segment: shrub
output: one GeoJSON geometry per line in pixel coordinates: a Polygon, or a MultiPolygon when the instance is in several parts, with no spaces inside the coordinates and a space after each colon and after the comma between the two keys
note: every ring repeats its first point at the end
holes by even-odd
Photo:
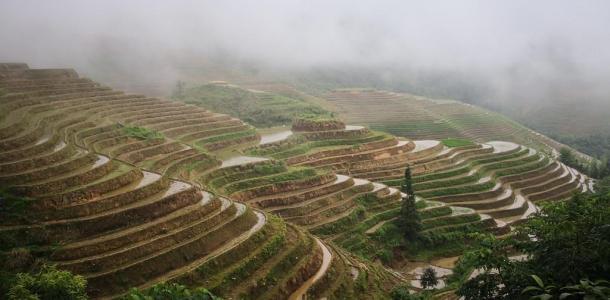
{"type": "Polygon", "coordinates": [[[411,294],[407,285],[401,284],[393,288],[390,294],[392,300],[422,300],[426,299],[426,297],[422,295],[416,294],[411,294]]]}
{"type": "Polygon", "coordinates": [[[122,128],[122,129],[124,133],[128,136],[143,140],[161,139],[165,136],[161,133],[147,128],[136,126],[127,125],[122,128]]]}
{"type": "Polygon", "coordinates": [[[8,299],[15,300],[20,300],[25,299],[32,300],[36,299],[45,300],[65,299],[66,300],[83,300],[87,299],[86,290],[86,281],[84,277],[78,275],[74,275],[70,272],[57,270],[54,266],[45,265],[38,273],[33,275],[28,273],[17,273],[15,280],[8,293],[8,299]]]}
{"type": "Polygon", "coordinates": [[[436,272],[433,268],[429,267],[425,269],[424,270],[420,279],[421,284],[424,289],[433,288],[438,284],[438,280],[436,272]]]}

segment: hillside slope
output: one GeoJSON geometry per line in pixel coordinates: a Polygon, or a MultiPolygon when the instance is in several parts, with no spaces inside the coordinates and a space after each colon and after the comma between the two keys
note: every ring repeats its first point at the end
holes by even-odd
{"type": "Polygon", "coordinates": [[[26,210],[21,210],[12,203],[3,203],[0,236],[2,256],[12,249],[24,249],[60,267],[82,275],[88,280],[88,294],[94,298],[112,298],[122,294],[132,287],[146,288],[163,281],[176,281],[192,286],[204,286],[226,298],[265,299],[298,298],[306,294],[327,295],[331,294],[354,295],[356,283],[349,274],[354,271],[365,276],[357,284],[365,286],[367,299],[390,288],[400,280],[376,266],[363,264],[314,237],[305,230],[233,199],[202,190],[199,183],[180,179],[209,172],[223,165],[213,154],[226,148],[259,141],[258,134],[239,120],[182,103],[122,93],[80,77],[71,69],[33,70],[22,64],[0,64],[0,183],[4,191],[29,204],[26,210]]]}
{"type": "Polygon", "coordinates": [[[203,286],[226,298],[275,299],[309,297],[378,299],[386,297],[393,286],[406,283],[404,271],[386,269],[403,255],[413,259],[461,254],[471,232],[490,232],[501,236],[509,233],[512,225],[529,216],[540,202],[564,200],[577,191],[588,191],[590,182],[586,177],[534,149],[509,142],[476,143],[465,141],[409,140],[359,126],[348,125],[327,115],[307,115],[294,118],[291,129],[264,134],[237,118],[181,102],[128,94],[105,87],[68,69],[34,70],[23,64],[0,64],[0,182],[2,189],[30,204],[25,211],[10,203],[1,209],[0,236],[1,254],[22,247],[61,267],[86,276],[90,295],[95,298],[117,297],[132,287],[146,288],[161,281],[175,281],[191,286],[203,286]],[[406,243],[395,222],[404,196],[397,188],[408,165],[412,169],[424,228],[422,244],[406,243]]]}

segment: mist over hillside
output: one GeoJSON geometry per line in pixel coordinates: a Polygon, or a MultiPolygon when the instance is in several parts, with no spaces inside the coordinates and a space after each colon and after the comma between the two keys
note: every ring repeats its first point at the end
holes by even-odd
{"type": "Polygon", "coordinates": [[[610,0],[486,0],[376,1],[270,0],[248,1],[176,0],[0,0],[0,299],[80,300],[91,299],[462,299],[467,300],[610,299],[610,0]]]}
{"type": "Polygon", "coordinates": [[[286,80],[313,89],[326,89],[355,86],[377,87],[441,98],[453,98],[495,109],[548,134],[560,136],[602,134],[610,129],[610,67],[610,4],[605,1],[493,1],[435,1],[423,3],[414,1],[353,2],[349,1],[267,1],[245,2],[189,1],[36,1],[3,1],[0,6],[0,39],[4,43],[0,53],[1,61],[26,61],[34,67],[52,67],[73,66],[85,75],[117,87],[163,95],[169,92],[177,80],[197,80],[260,78],[267,80],[286,80]]]}

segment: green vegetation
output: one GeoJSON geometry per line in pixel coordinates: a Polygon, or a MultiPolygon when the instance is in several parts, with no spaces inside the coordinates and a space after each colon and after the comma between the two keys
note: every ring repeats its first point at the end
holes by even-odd
{"type": "Polygon", "coordinates": [[[442,206],[426,209],[420,212],[420,216],[424,219],[430,219],[442,216],[449,215],[453,212],[450,206],[444,205],[442,206]]]}
{"type": "Polygon", "coordinates": [[[473,146],[474,144],[472,141],[464,139],[450,138],[446,139],[443,139],[442,142],[445,146],[450,147],[456,147],[473,146]]]}
{"type": "Polygon", "coordinates": [[[285,159],[290,157],[309,153],[316,149],[331,147],[344,148],[349,146],[358,147],[363,144],[379,141],[386,139],[392,138],[391,136],[383,133],[374,132],[362,137],[342,139],[335,139],[311,141],[301,135],[297,134],[293,135],[284,143],[278,145],[263,147],[256,147],[247,152],[252,155],[269,156],[278,159],[285,159]]]}
{"type": "Polygon", "coordinates": [[[143,291],[134,288],[129,291],[129,293],[121,298],[123,300],[195,300],[220,300],[220,299],[204,288],[189,289],[186,286],[174,283],[159,283],[150,288],[143,291]]]}
{"type": "Polygon", "coordinates": [[[391,293],[390,294],[392,300],[422,300],[429,299],[425,293],[411,294],[409,286],[402,284],[401,284],[392,289],[391,293]]]}
{"type": "Polygon", "coordinates": [[[610,157],[610,135],[606,133],[599,133],[586,136],[580,135],[571,136],[553,135],[552,137],[563,143],[564,143],[583,153],[590,155],[595,158],[602,160],[602,159],[610,157]]]}
{"type": "MultiPolygon", "coordinates": [[[[331,235],[339,233],[338,237],[334,240],[337,244],[355,254],[366,259],[373,260],[378,259],[385,264],[389,264],[403,256],[415,259],[425,259],[442,255],[457,255],[467,248],[472,233],[478,233],[486,230],[486,225],[482,222],[478,222],[478,215],[461,216],[451,216],[452,210],[449,206],[427,207],[425,200],[416,202],[417,212],[421,219],[422,229],[426,228],[426,224],[430,224],[427,230],[419,231],[415,238],[410,238],[406,236],[404,228],[401,224],[401,208],[400,203],[394,208],[390,208],[373,215],[368,209],[353,215],[353,218],[361,221],[351,222],[345,226],[339,226],[323,231],[315,230],[315,234],[331,235]],[[372,233],[368,231],[377,225],[372,233]],[[432,226],[445,226],[438,229],[432,226]]],[[[365,207],[374,200],[361,198],[357,202],[365,207]]]]}
{"type": "Polygon", "coordinates": [[[481,169],[483,172],[487,172],[502,169],[510,168],[514,168],[518,166],[524,165],[531,162],[541,159],[540,155],[536,154],[538,155],[533,155],[520,158],[513,160],[506,160],[488,164],[482,167],[481,169]]]}
{"type": "Polygon", "coordinates": [[[291,124],[294,117],[305,114],[317,116],[331,115],[328,111],[317,105],[298,98],[293,98],[281,95],[270,93],[257,93],[235,87],[208,84],[196,87],[190,88],[174,94],[174,98],[188,103],[202,106],[213,111],[224,113],[237,117],[248,123],[258,127],[268,127],[291,124]]]}
{"type": "Polygon", "coordinates": [[[443,180],[439,180],[421,183],[414,185],[417,190],[425,190],[429,189],[460,185],[465,184],[477,182],[481,178],[480,174],[476,173],[471,175],[460,177],[453,179],[443,180]]]}
{"type": "Polygon", "coordinates": [[[417,239],[422,228],[421,218],[420,217],[416,207],[415,194],[413,189],[411,171],[409,166],[405,169],[404,182],[401,188],[401,191],[406,194],[402,202],[399,218],[399,222],[401,229],[408,240],[415,240],[417,239]]]}
{"type": "Polygon", "coordinates": [[[560,153],[559,160],[566,165],[571,167],[590,176],[594,178],[602,178],[610,175],[610,161],[607,156],[602,157],[600,161],[595,160],[589,161],[585,161],[576,156],[574,152],[568,148],[561,148],[560,153]]]}
{"type": "Polygon", "coordinates": [[[264,177],[258,177],[242,181],[238,181],[230,184],[224,187],[228,194],[231,194],[235,192],[240,191],[259,186],[267,185],[282,182],[302,179],[315,176],[319,174],[316,169],[310,168],[291,168],[288,172],[276,174],[264,177]]]}
{"type": "Polygon", "coordinates": [[[542,279],[535,275],[531,275],[532,279],[535,281],[536,285],[526,287],[522,292],[522,294],[531,295],[530,299],[550,299],[557,298],[558,294],[560,299],[579,299],[596,300],[594,299],[605,300],[610,298],[610,282],[606,280],[598,280],[594,282],[587,279],[581,279],[578,284],[570,285],[559,288],[553,285],[546,285],[542,279]]]}
{"type": "Polygon", "coordinates": [[[474,193],[481,192],[489,190],[495,186],[495,182],[489,180],[488,182],[471,185],[462,186],[458,187],[450,187],[443,189],[434,190],[427,192],[418,193],[419,196],[426,198],[430,198],[443,196],[463,194],[470,193],[474,193]]]}
{"type": "Polygon", "coordinates": [[[227,292],[242,280],[246,280],[250,276],[256,272],[260,268],[270,259],[275,256],[281,254],[281,250],[287,245],[286,240],[286,234],[285,225],[283,225],[283,229],[271,237],[261,248],[261,249],[245,259],[229,273],[223,278],[223,281],[211,290],[217,293],[227,292]]]}
{"type": "Polygon", "coordinates": [[[357,207],[355,210],[346,217],[338,220],[334,222],[325,224],[315,229],[311,232],[318,235],[328,235],[350,229],[350,228],[354,226],[361,227],[362,223],[359,224],[357,223],[365,219],[365,209],[361,207],[357,207]]]}
{"type": "Polygon", "coordinates": [[[456,216],[436,218],[432,219],[426,219],[423,223],[423,229],[428,229],[450,225],[458,224],[469,223],[475,222],[480,220],[480,216],[474,213],[472,214],[465,214],[456,216]]]}
{"type": "Polygon", "coordinates": [[[471,163],[474,165],[491,164],[489,163],[499,162],[523,156],[529,153],[531,151],[527,148],[518,151],[506,154],[495,155],[491,155],[491,157],[486,156],[483,158],[476,159],[471,163]]]}
{"type": "Polygon", "coordinates": [[[413,181],[414,183],[418,183],[435,180],[452,177],[468,173],[471,169],[467,166],[446,171],[442,172],[436,172],[429,174],[422,175],[413,177],[413,181]]]}
{"type": "Polygon", "coordinates": [[[302,119],[308,121],[321,123],[328,122],[337,121],[337,120],[334,113],[323,114],[311,113],[301,113],[294,118],[297,119],[302,119]]]}
{"type": "Polygon", "coordinates": [[[597,193],[604,194],[609,194],[610,192],[610,176],[607,176],[595,182],[595,186],[594,188],[597,193]]]}
{"type": "Polygon", "coordinates": [[[545,156],[542,160],[539,160],[532,163],[521,165],[515,167],[503,169],[498,171],[495,173],[495,177],[499,177],[529,172],[542,167],[548,164],[550,160],[549,159],[549,158],[545,156]]]}
{"type": "Polygon", "coordinates": [[[159,132],[143,127],[128,125],[126,125],[122,127],[123,134],[124,133],[128,136],[143,140],[161,139],[164,138],[163,134],[159,132]]]}
{"type": "Polygon", "coordinates": [[[349,123],[365,125],[373,129],[387,132],[399,136],[403,136],[415,139],[470,139],[478,142],[496,140],[509,141],[546,151],[550,150],[544,139],[538,136],[522,125],[517,123],[503,115],[483,108],[449,100],[436,100],[408,94],[392,93],[378,90],[374,90],[346,93],[339,90],[327,94],[326,98],[337,106],[337,110],[342,113],[341,117],[349,123]],[[361,111],[375,110],[376,114],[362,114],[361,111]]]}
{"type": "Polygon", "coordinates": [[[242,131],[228,133],[211,137],[203,139],[199,141],[198,140],[198,144],[203,145],[215,143],[230,140],[236,139],[248,136],[251,136],[256,134],[256,130],[252,128],[242,131]]]}
{"type": "Polygon", "coordinates": [[[28,209],[32,204],[36,200],[31,198],[16,196],[9,192],[3,189],[0,189],[0,217],[5,220],[14,219],[19,219],[23,220],[27,219],[26,213],[28,209]]]}
{"type": "Polygon", "coordinates": [[[433,268],[429,267],[425,269],[424,270],[420,279],[421,284],[424,289],[433,288],[437,285],[439,280],[438,280],[436,272],[433,268]]]}
{"type": "Polygon", "coordinates": [[[33,274],[27,273],[17,273],[14,278],[9,278],[10,286],[7,295],[9,300],[53,300],[57,299],[74,300],[84,300],[88,299],[85,289],[87,284],[86,280],[81,276],[74,275],[67,271],[61,271],[52,266],[45,265],[37,272],[33,274]]]}
{"type": "Polygon", "coordinates": [[[267,176],[279,173],[285,172],[288,170],[282,162],[273,160],[265,161],[256,164],[252,167],[245,170],[241,170],[240,172],[229,172],[229,174],[222,174],[212,173],[209,177],[203,180],[207,180],[207,185],[213,188],[219,188],[231,183],[248,179],[267,176]]]}
{"type": "Polygon", "coordinates": [[[549,295],[538,298],[543,299],[558,299],[561,293],[570,293],[559,299],[607,299],[610,295],[604,280],[610,279],[610,235],[607,228],[610,223],[610,194],[575,195],[570,201],[549,203],[538,213],[517,227],[514,238],[498,240],[489,237],[482,239],[477,248],[468,255],[469,259],[461,261],[458,267],[462,269],[482,269],[479,275],[461,284],[457,294],[468,299],[527,299],[534,296],[549,295]],[[513,260],[509,258],[515,251],[529,258],[525,260],[513,260]]]}

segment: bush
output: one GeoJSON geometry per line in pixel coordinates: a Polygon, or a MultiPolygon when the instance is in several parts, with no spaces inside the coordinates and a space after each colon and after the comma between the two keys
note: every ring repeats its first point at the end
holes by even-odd
{"type": "Polygon", "coordinates": [[[397,286],[393,288],[390,294],[392,300],[422,300],[426,299],[426,297],[422,295],[416,294],[410,294],[409,287],[406,285],[402,284],[397,286]]]}
{"type": "Polygon", "coordinates": [[[143,140],[161,139],[164,137],[162,133],[146,128],[137,126],[133,126],[127,125],[122,128],[123,132],[128,136],[143,140]]]}
{"type": "Polygon", "coordinates": [[[436,272],[433,268],[429,267],[425,269],[424,270],[420,279],[421,284],[424,289],[433,288],[438,284],[438,280],[436,272]]]}
{"type": "Polygon", "coordinates": [[[14,282],[8,293],[8,299],[15,300],[20,300],[25,299],[32,300],[36,299],[45,300],[65,299],[66,300],[83,300],[87,299],[86,288],[86,281],[84,277],[73,274],[67,271],[62,271],[58,270],[53,266],[44,266],[39,273],[32,275],[28,273],[18,273],[15,278],[14,282]]]}

